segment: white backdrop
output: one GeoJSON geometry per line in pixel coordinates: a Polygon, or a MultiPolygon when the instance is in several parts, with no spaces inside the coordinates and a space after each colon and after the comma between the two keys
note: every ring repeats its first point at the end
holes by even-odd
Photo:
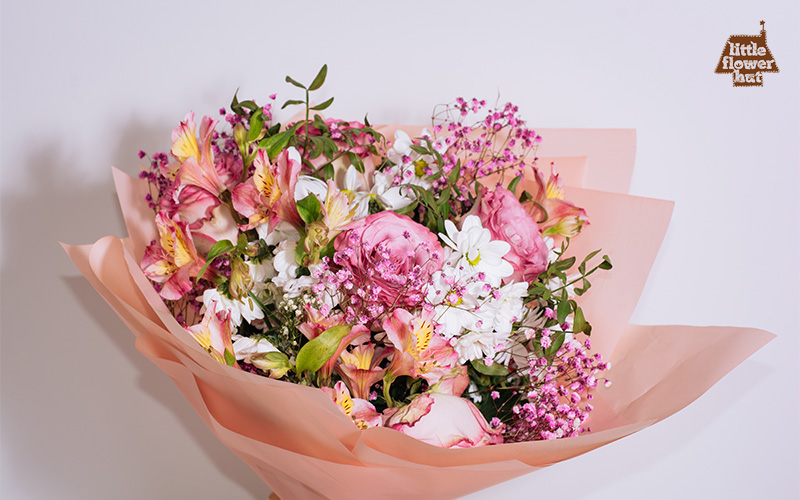
{"type": "Polygon", "coordinates": [[[631,194],[677,201],[672,223],[633,320],[638,323],[749,326],[773,331],[779,337],[736,369],[691,406],[651,428],[583,456],[470,496],[476,500],[508,495],[523,498],[799,498],[798,485],[798,263],[799,15],[796,1],[567,2],[571,8],[550,2],[291,2],[40,1],[2,1],[2,476],[1,497],[11,499],[267,498],[268,490],[242,462],[215,440],[168,378],[134,350],[132,335],[76,271],[56,242],[89,243],[106,234],[125,235],[108,168],[113,164],[132,174],[138,170],[137,150],[166,151],[171,129],[187,111],[210,113],[229,103],[234,91],[263,101],[274,91],[281,99],[298,97],[282,80],[286,73],[307,81],[327,62],[330,76],[319,98],[337,97],[327,114],[358,120],[368,111],[372,122],[426,123],[433,106],[463,95],[517,102],[533,127],[637,128],[638,148],[631,194]],[[764,88],[732,88],[731,76],[712,73],[729,34],[756,34],[763,18],[780,74],[766,74],[764,88]]]}

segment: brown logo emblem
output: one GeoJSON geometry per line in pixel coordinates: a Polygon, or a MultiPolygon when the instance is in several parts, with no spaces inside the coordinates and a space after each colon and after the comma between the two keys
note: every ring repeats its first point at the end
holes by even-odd
{"type": "Polygon", "coordinates": [[[777,65],[766,42],[765,22],[761,20],[761,30],[759,34],[754,36],[746,35],[733,35],[728,38],[716,67],[715,74],[732,73],[733,87],[744,87],[763,86],[763,74],[780,72],[777,65]]]}

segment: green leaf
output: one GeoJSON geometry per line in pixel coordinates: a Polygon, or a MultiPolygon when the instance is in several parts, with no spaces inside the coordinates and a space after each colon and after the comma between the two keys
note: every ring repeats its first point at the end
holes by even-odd
{"type": "Polygon", "coordinates": [[[280,123],[276,123],[267,129],[266,136],[268,137],[274,135],[280,131],[281,124],[280,123]]]}
{"type": "Polygon", "coordinates": [[[348,157],[351,163],[355,167],[356,171],[363,174],[365,171],[365,167],[362,160],[357,154],[348,151],[348,157]]]}
{"type": "Polygon", "coordinates": [[[206,257],[206,262],[199,272],[196,280],[200,280],[209,266],[215,258],[228,253],[236,247],[228,240],[221,240],[214,244],[209,251],[208,255],[206,257]]]}
{"type": "Polygon", "coordinates": [[[556,314],[557,312],[557,320],[559,324],[563,324],[571,311],[570,305],[567,300],[563,300],[558,304],[556,314]]]}
{"type": "Polygon", "coordinates": [[[504,376],[508,375],[509,371],[507,367],[500,363],[496,362],[489,366],[486,365],[482,359],[475,359],[470,361],[473,368],[480,373],[485,375],[492,376],[504,376]]]}
{"type": "Polygon", "coordinates": [[[520,196],[519,199],[520,203],[524,203],[532,198],[532,196],[527,191],[523,191],[520,196]]]}
{"type": "Polygon", "coordinates": [[[586,329],[587,325],[582,309],[576,306],[574,314],[573,333],[582,332],[586,329]]]}
{"type": "Polygon", "coordinates": [[[521,173],[520,175],[516,176],[509,184],[507,189],[516,195],[515,190],[517,186],[523,177],[521,173]]]}
{"type": "Polygon", "coordinates": [[[297,87],[305,90],[306,88],[304,85],[287,75],[285,78],[285,81],[297,87]]]}
{"type": "Polygon", "coordinates": [[[582,287],[580,288],[574,288],[576,295],[581,296],[591,287],[591,284],[588,279],[584,278],[582,280],[582,287]]]}
{"type": "Polygon", "coordinates": [[[238,90],[240,89],[237,89],[234,95],[230,106],[232,111],[237,114],[244,114],[238,100],[238,90]]]}
{"type": "Polygon", "coordinates": [[[224,358],[225,362],[228,366],[232,366],[236,365],[236,360],[235,356],[230,350],[226,349],[224,353],[224,358]]]}
{"type": "Polygon", "coordinates": [[[555,269],[561,271],[565,271],[569,269],[574,265],[576,259],[574,256],[566,259],[560,260],[555,263],[555,269]]]}
{"type": "Polygon", "coordinates": [[[317,105],[310,108],[312,110],[323,110],[327,108],[333,103],[334,99],[333,97],[329,99],[320,104],[317,105]]]}
{"type": "Polygon", "coordinates": [[[293,100],[288,100],[282,105],[281,109],[285,109],[287,106],[294,105],[301,105],[305,104],[305,101],[292,99],[293,100]]]}
{"type": "Polygon", "coordinates": [[[419,186],[410,184],[406,186],[412,189],[416,196],[428,207],[434,210],[438,210],[433,196],[431,192],[419,186]]]}
{"type": "Polygon", "coordinates": [[[415,201],[410,204],[402,208],[401,208],[394,210],[394,212],[403,215],[407,215],[411,213],[416,209],[418,205],[418,201],[415,201]]]}
{"type": "Polygon", "coordinates": [[[251,142],[257,139],[260,135],[263,129],[264,121],[262,112],[259,108],[251,117],[250,122],[250,129],[247,136],[247,141],[251,142]]]}
{"type": "Polygon", "coordinates": [[[351,331],[352,327],[349,325],[340,325],[329,328],[303,346],[297,354],[296,363],[296,370],[298,374],[304,371],[316,372],[333,356],[342,341],[351,331]]]}
{"type": "Polygon", "coordinates": [[[333,164],[329,162],[329,163],[325,164],[323,168],[323,175],[325,179],[325,180],[329,180],[333,178],[334,176],[335,170],[333,164]]]}
{"type": "Polygon", "coordinates": [[[321,214],[321,206],[318,198],[312,193],[311,193],[297,203],[297,209],[301,218],[308,224],[310,224],[318,220],[321,214]]]}
{"type": "Polygon", "coordinates": [[[601,269],[605,270],[609,270],[613,267],[609,258],[607,255],[603,255],[603,262],[600,263],[598,267],[601,269]]]}
{"type": "Polygon", "coordinates": [[[412,144],[410,147],[413,151],[419,154],[424,155],[428,155],[429,153],[428,149],[422,146],[412,144]]]}
{"type": "Polygon", "coordinates": [[[565,332],[555,332],[551,337],[552,341],[550,348],[549,346],[545,351],[545,355],[548,357],[555,355],[563,344],[565,340],[565,332]]]}
{"type": "Polygon", "coordinates": [[[366,113],[364,119],[364,125],[365,123],[366,127],[371,128],[371,125],[368,119],[368,115],[366,113]]]}
{"type": "MultiPolygon", "coordinates": [[[[308,88],[309,91],[314,91],[320,88],[324,84],[327,74],[327,64],[324,64],[308,88]]],[[[311,109],[316,109],[315,107],[311,109]]]]}
{"type": "Polygon", "coordinates": [[[590,260],[602,250],[600,249],[599,249],[589,253],[583,260],[584,263],[588,262],[590,260]]]}
{"type": "Polygon", "coordinates": [[[460,164],[455,166],[450,173],[448,179],[448,183],[451,185],[455,185],[460,175],[460,169],[461,171],[460,164]]]}
{"type": "Polygon", "coordinates": [[[281,132],[270,137],[266,138],[259,142],[259,148],[266,150],[270,160],[274,159],[288,144],[291,139],[294,135],[297,129],[301,126],[302,122],[298,122],[290,128],[283,132],[281,132]]]}
{"type": "Polygon", "coordinates": [[[295,251],[295,262],[300,266],[302,266],[307,255],[304,244],[305,240],[305,236],[303,236],[297,244],[295,251]]]}

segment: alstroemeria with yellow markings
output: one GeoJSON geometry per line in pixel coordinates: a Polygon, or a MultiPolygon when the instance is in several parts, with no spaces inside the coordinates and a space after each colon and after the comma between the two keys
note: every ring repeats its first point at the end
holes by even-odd
{"type": "Polygon", "coordinates": [[[331,180],[327,181],[327,191],[324,203],[322,206],[323,212],[323,221],[328,230],[328,237],[333,238],[341,232],[342,227],[351,222],[356,212],[357,208],[352,194],[348,195],[339,190],[335,183],[331,180]]]}
{"type": "Polygon", "coordinates": [[[303,227],[303,222],[299,215],[294,198],[294,192],[301,167],[301,160],[298,152],[293,148],[289,148],[279,154],[274,163],[270,163],[266,150],[258,150],[253,165],[255,169],[254,175],[232,190],[232,203],[235,210],[243,216],[248,218],[248,223],[241,228],[250,229],[267,222],[271,231],[281,221],[288,222],[297,228],[303,227]]]}
{"type": "Polygon", "coordinates": [[[446,339],[434,330],[433,318],[434,310],[424,310],[416,316],[403,309],[396,309],[391,316],[385,319],[382,325],[390,342],[394,348],[392,360],[386,371],[386,376],[392,380],[400,376],[409,375],[415,378],[423,378],[431,385],[436,383],[452,369],[458,363],[458,355],[446,339]]]}
{"type": "Polygon", "coordinates": [[[173,130],[173,144],[171,152],[181,164],[176,173],[176,181],[179,186],[196,186],[205,190],[213,195],[218,196],[228,188],[225,181],[217,170],[212,151],[212,137],[217,121],[207,116],[201,120],[200,133],[200,142],[195,135],[194,113],[189,113],[181,124],[173,130]]]}
{"type": "Polygon", "coordinates": [[[199,157],[200,153],[195,132],[196,128],[194,121],[194,113],[189,111],[181,123],[173,129],[171,138],[173,142],[171,152],[181,163],[190,157],[199,157]]]}
{"type": "Polygon", "coordinates": [[[171,219],[163,212],[159,212],[156,217],[159,238],[154,244],[147,246],[141,265],[144,274],[154,281],[161,284],[160,296],[168,300],[178,300],[187,292],[192,289],[191,277],[195,277],[205,263],[203,257],[199,255],[195,247],[188,225],[184,222],[171,219]]]}
{"type": "MultiPolygon", "coordinates": [[[[308,256],[307,261],[314,264],[318,263],[320,251],[341,232],[344,227],[352,221],[357,209],[357,204],[353,202],[353,196],[342,193],[332,180],[327,180],[324,203],[320,204],[322,218],[309,224],[306,228],[306,236],[304,240],[304,248],[308,256]]],[[[319,194],[315,192],[314,195],[320,198],[319,194]]]]}
{"type": "Polygon", "coordinates": [[[358,397],[352,398],[344,382],[338,381],[333,388],[325,387],[321,388],[339,408],[344,414],[352,418],[354,422],[359,428],[363,430],[370,427],[380,427],[383,423],[383,418],[376,410],[374,406],[366,400],[358,397]]]}
{"type": "Polygon", "coordinates": [[[227,313],[217,312],[213,306],[206,309],[202,322],[196,325],[185,327],[195,340],[215,359],[220,362],[236,368],[240,368],[236,362],[236,358],[234,352],[230,324],[227,313]]]}
{"type": "Polygon", "coordinates": [[[371,386],[382,379],[385,371],[378,366],[382,359],[390,354],[389,350],[382,348],[376,349],[374,344],[369,343],[359,345],[348,351],[343,351],[339,358],[340,362],[335,367],[338,372],[355,397],[367,399],[371,386]]]}
{"type": "Polygon", "coordinates": [[[531,202],[526,203],[526,209],[538,224],[543,236],[549,236],[556,235],[568,237],[573,237],[577,235],[585,224],[589,224],[588,218],[584,209],[580,208],[565,200],[565,186],[557,171],[555,164],[551,163],[551,175],[546,185],[539,169],[534,169],[537,192],[532,194],[533,198],[531,202]]]}

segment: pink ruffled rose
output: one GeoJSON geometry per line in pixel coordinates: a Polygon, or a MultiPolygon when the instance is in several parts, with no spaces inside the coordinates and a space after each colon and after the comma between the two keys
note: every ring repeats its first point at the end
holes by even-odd
{"type": "Polygon", "coordinates": [[[498,187],[493,191],[486,190],[477,209],[477,214],[484,226],[491,232],[493,239],[504,241],[511,245],[511,250],[503,257],[514,267],[514,272],[508,280],[532,282],[547,266],[548,249],[542,238],[538,225],[526,211],[517,199],[515,195],[505,188],[498,187]]]}
{"type": "Polygon", "coordinates": [[[470,401],[454,395],[432,392],[418,396],[410,404],[397,408],[390,408],[384,411],[384,425],[426,443],[443,448],[462,448],[503,443],[502,428],[492,428],[480,412],[470,401]]]}
{"type": "Polygon", "coordinates": [[[348,268],[359,281],[369,282],[379,287],[376,301],[384,306],[414,307],[419,305],[424,297],[423,288],[432,274],[442,268],[442,248],[436,235],[426,228],[404,215],[400,215],[390,211],[382,211],[350,224],[348,230],[338,235],[335,241],[336,256],[333,262],[344,268],[348,268]]]}

